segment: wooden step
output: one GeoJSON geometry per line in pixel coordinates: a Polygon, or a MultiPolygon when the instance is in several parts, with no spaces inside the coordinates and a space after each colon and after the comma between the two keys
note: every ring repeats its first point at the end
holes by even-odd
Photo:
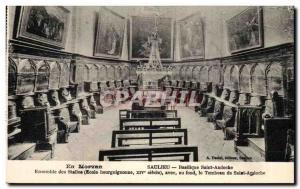
{"type": "Polygon", "coordinates": [[[27,160],[50,160],[51,158],[51,150],[40,150],[42,151],[37,151],[32,154],[32,155],[27,158],[27,160]]]}
{"type": "Polygon", "coordinates": [[[260,162],[265,161],[265,157],[263,156],[251,147],[249,146],[237,146],[237,152],[241,160],[248,162],[260,162]]]}
{"type": "Polygon", "coordinates": [[[261,156],[265,156],[265,139],[263,138],[248,138],[248,144],[249,144],[248,146],[252,148],[258,152],[261,156]]]}
{"type": "Polygon", "coordinates": [[[16,135],[21,133],[21,129],[17,128],[16,129],[9,133],[8,134],[8,139],[11,139],[12,138],[16,135]]]}
{"type": "Polygon", "coordinates": [[[35,143],[15,143],[17,144],[13,144],[8,147],[8,159],[11,160],[24,160],[26,159],[34,153],[36,145],[35,143]]]}

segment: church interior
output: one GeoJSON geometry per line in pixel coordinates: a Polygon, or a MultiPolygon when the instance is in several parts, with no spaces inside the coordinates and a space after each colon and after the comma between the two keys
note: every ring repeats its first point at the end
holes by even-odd
{"type": "Polygon", "coordinates": [[[8,160],[61,160],[84,161],[243,161],[255,162],[276,161],[294,161],[295,135],[295,67],[294,7],[250,7],[152,6],[112,7],[66,6],[62,7],[46,6],[7,6],[8,125],[7,130],[8,160]]]}

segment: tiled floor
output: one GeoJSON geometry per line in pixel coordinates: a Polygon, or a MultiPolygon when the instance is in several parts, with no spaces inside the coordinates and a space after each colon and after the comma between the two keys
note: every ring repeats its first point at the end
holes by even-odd
{"type": "MultiPolygon", "coordinates": [[[[110,148],[112,130],[117,130],[119,122],[118,117],[119,109],[127,107],[129,105],[123,104],[117,107],[112,107],[104,111],[104,114],[97,114],[97,119],[90,119],[90,125],[82,125],[80,133],[71,133],[68,144],[57,144],[54,160],[94,161],[98,161],[98,156],[99,150],[110,148]]],[[[212,157],[223,157],[225,161],[231,161],[228,159],[225,160],[225,157],[236,157],[233,146],[234,146],[233,141],[224,141],[222,131],[213,129],[212,123],[207,123],[206,118],[198,116],[191,108],[183,107],[178,107],[178,113],[182,120],[182,128],[188,128],[188,141],[189,145],[198,145],[199,161],[223,161],[212,157]]]]}

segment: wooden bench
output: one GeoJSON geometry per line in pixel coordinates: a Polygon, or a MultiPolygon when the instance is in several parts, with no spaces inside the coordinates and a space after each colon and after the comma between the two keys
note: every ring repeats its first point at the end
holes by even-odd
{"type": "Polygon", "coordinates": [[[172,118],[177,117],[177,110],[135,110],[121,109],[123,110],[119,110],[119,119],[126,118],[145,118],[162,117],[168,117],[172,118]]]}
{"type": "Polygon", "coordinates": [[[157,145],[163,145],[173,143],[171,144],[180,145],[187,145],[188,142],[187,129],[148,129],[146,130],[116,130],[112,132],[112,141],[111,146],[112,148],[116,147],[120,147],[138,145],[150,145],[148,146],[157,145]],[[130,143],[129,141],[136,142],[134,143],[130,143]]]}
{"type": "Polygon", "coordinates": [[[198,147],[196,146],[171,146],[157,147],[149,146],[151,147],[135,148],[127,148],[129,147],[121,148],[117,148],[105,150],[100,150],[99,153],[99,161],[186,161],[184,162],[191,161],[198,161],[198,147]]]}
{"type": "Polygon", "coordinates": [[[120,119],[120,130],[131,130],[150,129],[171,128],[181,128],[181,118],[124,118],[120,119]]]}

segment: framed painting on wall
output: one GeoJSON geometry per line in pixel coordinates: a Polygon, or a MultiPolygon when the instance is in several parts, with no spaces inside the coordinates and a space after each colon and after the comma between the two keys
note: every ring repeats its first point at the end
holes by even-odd
{"type": "Polygon", "coordinates": [[[234,53],[252,49],[262,47],[263,45],[263,34],[262,13],[262,9],[259,7],[250,7],[245,10],[227,21],[227,27],[228,39],[229,49],[231,53],[234,53]]]}
{"type": "Polygon", "coordinates": [[[101,7],[98,16],[98,18],[96,30],[96,36],[94,52],[94,56],[101,57],[105,57],[121,59],[122,51],[124,35],[125,29],[126,19],[118,14],[104,7],[101,7]]]}
{"type": "Polygon", "coordinates": [[[19,39],[37,43],[52,47],[61,49],[65,47],[66,40],[68,27],[69,23],[69,10],[63,7],[53,6],[22,6],[20,12],[20,16],[16,38],[19,39]]]}
{"type": "Polygon", "coordinates": [[[191,59],[195,59],[204,58],[205,54],[205,50],[204,23],[202,17],[198,14],[194,14],[192,15],[187,17],[183,19],[178,22],[180,34],[179,38],[180,46],[180,56],[182,60],[191,59]]]}
{"type": "MultiPolygon", "coordinates": [[[[154,31],[155,27],[155,17],[150,17],[132,16],[130,22],[130,60],[146,60],[149,58],[151,47],[148,39],[154,31]]],[[[162,60],[173,60],[173,29],[174,23],[172,18],[165,18],[159,17],[161,18],[157,18],[157,23],[158,33],[160,40],[160,44],[159,48],[160,56],[162,60]]]]}

